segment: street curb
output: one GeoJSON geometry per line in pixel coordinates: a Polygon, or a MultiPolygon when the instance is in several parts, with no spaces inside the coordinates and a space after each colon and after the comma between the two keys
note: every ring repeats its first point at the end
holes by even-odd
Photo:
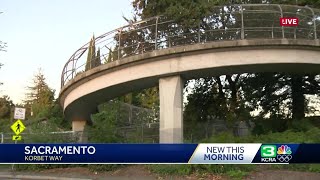
{"type": "Polygon", "coordinates": [[[0,178],[13,178],[30,179],[47,180],[93,180],[91,179],[75,178],[60,177],[44,176],[38,175],[40,176],[26,175],[0,175],[0,178]]]}

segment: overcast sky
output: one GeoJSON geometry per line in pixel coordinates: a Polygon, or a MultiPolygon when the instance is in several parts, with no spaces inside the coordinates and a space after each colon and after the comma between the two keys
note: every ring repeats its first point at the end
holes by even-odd
{"type": "Polygon", "coordinates": [[[132,12],[131,0],[118,0],[114,1],[100,0],[0,0],[0,18],[0,40],[8,43],[7,52],[0,52],[0,62],[5,65],[0,69],[0,82],[4,83],[0,88],[0,95],[9,95],[12,100],[16,103],[20,103],[25,97],[26,87],[30,85],[34,76],[40,67],[45,76],[50,87],[56,90],[56,97],[60,90],[60,79],[62,69],[65,63],[76,50],[89,41],[93,33],[97,36],[104,33],[126,24],[126,22],[121,16],[132,17],[132,12]]]}

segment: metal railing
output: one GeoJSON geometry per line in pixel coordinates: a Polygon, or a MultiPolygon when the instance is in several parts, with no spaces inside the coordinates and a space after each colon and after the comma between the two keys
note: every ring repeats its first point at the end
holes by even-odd
{"type": "Polygon", "coordinates": [[[69,81],[84,72],[97,66],[127,57],[148,52],[177,46],[218,41],[248,39],[304,39],[315,40],[320,38],[320,10],[307,7],[289,5],[267,4],[243,4],[241,5],[234,5],[218,6],[213,9],[211,15],[198,19],[193,19],[190,21],[173,21],[163,16],[159,16],[132,23],[101,35],[94,39],[96,50],[100,48],[100,57],[96,57],[95,54],[88,57],[87,52],[90,46],[89,42],[76,51],[70,58],[64,66],[61,77],[61,88],[69,81]],[[299,26],[295,27],[286,27],[280,26],[279,19],[282,17],[295,17],[299,18],[299,26]]]}

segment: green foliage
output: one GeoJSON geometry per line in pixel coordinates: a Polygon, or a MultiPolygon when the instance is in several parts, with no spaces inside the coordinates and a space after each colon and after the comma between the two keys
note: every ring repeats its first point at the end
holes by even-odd
{"type": "Polygon", "coordinates": [[[63,114],[63,110],[61,106],[58,103],[58,101],[56,101],[53,106],[50,110],[48,114],[48,118],[50,121],[51,122],[57,126],[57,128],[62,129],[60,130],[68,131],[72,130],[71,122],[65,119],[63,114]]]}
{"type": "Polygon", "coordinates": [[[193,81],[195,86],[191,89],[187,87],[186,91],[190,93],[187,96],[188,102],[185,106],[184,116],[184,120],[186,125],[184,131],[186,137],[191,136],[195,139],[203,138],[208,136],[212,130],[210,129],[205,129],[205,131],[200,131],[202,124],[208,124],[212,123],[212,116],[223,118],[227,115],[225,113],[226,111],[226,102],[218,87],[217,81],[213,78],[203,78],[193,81]]]}
{"type": "Polygon", "coordinates": [[[232,135],[232,134],[228,132],[222,133],[218,135],[213,136],[208,139],[205,139],[201,142],[205,142],[207,143],[211,142],[218,143],[285,143],[283,142],[290,143],[319,143],[320,141],[319,137],[320,133],[320,129],[315,127],[312,128],[304,132],[298,132],[294,130],[289,130],[282,132],[270,133],[262,135],[254,136],[236,137],[232,135]]]}
{"type": "Polygon", "coordinates": [[[10,134],[12,131],[10,128],[11,124],[12,126],[13,121],[9,119],[0,119],[0,132],[7,133],[9,132],[10,134]]]}
{"type": "Polygon", "coordinates": [[[313,127],[314,125],[307,119],[305,118],[300,120],[294,119],[293,119],[289,126],[289,128],[293,130],[293,131],[297,131],[298,132],[303,131],[303,132],[307,131],[313,127]]]}
{"type": "Polygon", "coordinates": [[[15,169],[19,171],[39,171],[47,169],[62,168],[67,168],[72,166],[73,165],[61,164],[27,164],[29,165],[21,164],[17,164],[16,166],[15,164],[15,169]]]}
{"type": "Polygon", "coordinates": [[[313,7],[320,7],[320,2],[317,0],[297,0],[299,1],[293,0],[245,0],[247,1],[239,0],[200,0],[196,1],[182,0],[134,0],[132,3],[136,15],[137,15],[143,19],[151,17],[160,15],[164,15],[172,18],[176,20],[181,20],[182,24],[189,25],[196,24],[194,20],[211,14],[213,7],[218,5],[239,4],[244,4],[242,3],[251,4],[271,3],[276,4],[289,4],[305,6],[306,5],[313,7]]]}
{"type": "Polygon", "coordinates": [[[86,165],[88,164],[78,165],[80,164],[75,165],[69,164],[30,164],[26,165],[22,164],[19,164],[15,165],[16,170],[21,171],[39,171],[49,169],[59,168],[63,168],[82,167],[87,168],[91,171],[94,172],[113,171],[120,168],[125,167],[125,165],[109,164],[96,165],[94,164],[86,165]]]}
{"type": "Polygon", "coordinates": [[[6,96],[0,97],[0,119],[5,119],[3,118],[9,119],[12,112],[13,112],[14,108],[14,104],[13,103],[11,99],[10,101],[10,97],[5,95],[6,96]]]}
{"type": "Polygon", "coordinates": [[[282,132],[288,129],[288,119],[274,118],[276,117],[267,118],[263,118],[257,117],[259,118],[255,118],[254,121],[255,125],[252,131],[253,134],[256,135],[266,134],[270,132],[282,132]]]}
{"type": "Polygon", "coordinates": [[[24,135],[24,143],[71,143],[76,142],[76,137],[74,137],[72,133],[65,134],[57,133],[61,131],[61,130],[55,122],[51,119],[36,119],[34,120],[29,120],[24,124],[27,126],[26,131],[27,135],[24,135]]]}
{"type": "Polygon", "coordinates": [[[244,178],[247,174],[248,176],[248,172],[245,172],[241,170],[237,169],[238,170],[233,170],[226,172],[226,175],[232,178],[233,179],[243,179],[243,176],[244,178]]]}
{"type": "Polygon", "coordinates": [[[254,118],[255,126],[251,132],[255,135],[259,135],[266,134],[270,132],[283,132],[287,130],[291,130],[297,132],[303,131],[304,132],[309,130],[314,127],[319,127],[317,123],[318,119],[313,117],[312,119],[308,118],[304,118],[299,120],[295,119],[289,119],[269,118],[254,118]]]}
{"type": "Polygon", "coordinates": [[[25,101],[25,108],[27,109],[26,116],[28,118],[31,116],[36,118],[40,118],[47,117],[51,108],[52,108],[54,101],[54,95],[55,91],[49,87],[43,74],[40,69],[39,71],[35,76],[33,80],[33,84],[31,86],[27,87],[29,92],[26,94],[27,98],[25,101]]]}
{"type": "Polygon", "coordinates": [[[95,40],[95,38],[94,35],[90,41],[88,49],[87,61],[86,62],[85,71],[86,71],[93,68],[98,66],[101,65],[100,52],[100,48],[99,48],[96,53],[95,40]]]}
{"type": "Polygon", "coordinates": [[[158,87],[153,87],[151,88],[145,89],[141,91],[141,92],[137,94],[137,98],[139,99],[139,103],[142,107],[152,109],[159,106],[159,91],[158,87]]]}
{"type": "Polygon", "coordinates": [[[100,49],[99,47],[96,55],[95,61],[94,64],[95,62],[95,67],[99,66],[100,64],[101,66],[101,60],[100,49]]]}
{"type": "Polygon", "coordinates": [[[187,175],[191,174],[192,170],[192,165],[149,165],[148,168],[151,172],[163,175],[187,175]]]}
{"type": "Polygon", "coordinates": [[[240,138],[235,138],[236,142],[254,142],[259,143],[257,142],[264,143],[284,143],[282,142],[291,143],[319,143],[320,141],[319,137],[320,133],[320,129],[315,127],[314,127],[304,131],[306,132],[300,131],[295,130],[297,129],[292,129],[285,131],[281,133],[279,132],[273,133],[269,133],[264,135],[256,136],[252,136],[240,138]]]}
{"type": "Polygon", "coordinates": [[[148,165],[148,168],[151,172],[162,175],[177,175],[184,176],[189,175],[194,173],[200,175],[213,173],[211,174],[225,174],[233,178],[241,178],[245,176],[250,172],[256,169],[256,167],[252,165],[226,165],[204,164],[200,164],[198,165],[148,165]]]}
{"type": "Polygon", "coordinates": [[[307,172],[315,172],[320,173],[320,164],[295,164],[283,165],[277,164],[279,165],[272,165],[271,169],[286,170],[296,171],[307,172]]]}
{"type": "Polygon", "coordinates": [[[95,38],[94,35],[90,41],[88,49],[88,53],[87,58],[85,70],[86,71],[93,68],[94,67],[95,51],[95,38]]]}
{"type": "Polygon", "coordinates": [[[89,170],[96,172],[110,171],[114,171],[115,170],[126,166],[126,165],[110,164],[100,164],[102,165],[96,164],[90,164],[92,165],[88,165],[89,170]]]}
{"type": "Polygon", "coordinates": [[[89,142],[100,143],[112,143],[119,142],[120,138],[118,134],[116,132],[116,120],[119,107],[119,104],[115,103],[111,105],[110,105],[108,110],[95,114],[92,117],[93,121],[91,126],[86,126],[85,130],[88,134],[88,138],[89,142]]]}

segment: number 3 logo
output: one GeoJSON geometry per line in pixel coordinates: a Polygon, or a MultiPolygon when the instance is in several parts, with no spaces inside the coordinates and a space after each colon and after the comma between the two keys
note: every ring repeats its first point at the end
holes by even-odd
{"type": "Polygon", "coordinates": [[[263,145],[261,148],[261,157],[267,158],[276,157],[276,146],[274,145],[263,145]]]}

